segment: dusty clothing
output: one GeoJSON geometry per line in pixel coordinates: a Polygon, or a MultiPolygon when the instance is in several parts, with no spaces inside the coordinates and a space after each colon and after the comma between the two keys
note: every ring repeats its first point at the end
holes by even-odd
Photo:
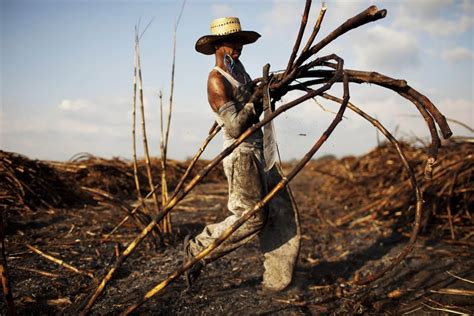
{"type": "MultiPolygon", "coordinates": [[[[217,66],[213,69],[218,72],[233,86],[233,100],[221,106],[218,113],[215,113],[216,121],[222,128],[224,144],[223,143],[224,148],[227,147],[234,142],[235,138],[240,135],[231,135],[229,126],[227,126],[228,120],[220,112],[225,110],[227,106],[234,106],[236,111],[239,112],[247,109],[249,105],[253,107],[253,105],[247,103],[251,96],[252,86],[252,82],[250,76],[245,72],[246,83],[244,84],[239,82],[229,74],[217,66]]],[[[262,144],[263,140],[263,132],[259,129],[245,140],[241,146],[245,146],[249,144],[256,143],[262,144]]],[[[255,123],[259,121],[254,112],[253,119],[255,123]]]]}
{"type": "MultiPolygon", "coordinates": [[[[234,152],[224,159],[224,171],[228,180],[229,191],[228,208],[232,214],[223,221],[219,223],[207,225],[201,233],[189,242],[189,249],[193,255],[204,249],[218,237],[230,226],[247,211],[252,210],[255,204],[264,196],[266,191],[265,176],[263,173],[263,157],[262,150],[258,148],[241,147],[239,146],[234,152]]],[[[237,230],[222,244],[205,259],[205,262],[211,262],[243,245],[264,227],[268,213],[266,208],[256,214],[237,230]]]]}
{"type": "MultiPolygon", "coordinates": [[[[264,265],[263,286],[268,289],[277,291],[285,288],[291,281],[294,267],[299,251],[300,235],[297,215],[293,208],[287,190],[282,190],[267,206],[256,214],[237,230],[205,259],[205,264],[211,262],[243,245],[253,237],[258,234],[260,241],[260,246],[264,256],[264,265]]],[[[188,251],[193,255],[197,254],[208,246],[239,218],[246,212],[252,210],[256,203],[267,194],[268,188],[272,188],[282,178],[275,166],[265,173],[265,160],[263,154],[263,132],[259,129],[223,160],[225,174],[228,180],[229,191],[228,208],[232,214],[223,221],[219,223],[207,225],[202,232],[189,242],[188,251]]],[[[251,86],[241,84],[220,68],[216,68],[232,85],[237,106],[244,106],[250,96],[251,86]]],[[[227,131],[225,122],[220,115],[216,112],[216,120],[223,127],[224,147],[226,147],[235,140],[227,131]]]]}
{"type": "MultiPolygon", "coordinates": [[[[291,283],[294,268],[299,254],[301,234],[300,229],[298,214],[292,205],[288,190],[285,188],[278,193],[269,203],[269,211],[266,223],[259,235],[260,244],[260,248],[264,256],[264,264],[263,287],[270,290],[277,291],[284,289],[291,283]]],[[[273,188],[281,179],[281,175],[275,166],[266,173],[268,188],[273,188]]]]}

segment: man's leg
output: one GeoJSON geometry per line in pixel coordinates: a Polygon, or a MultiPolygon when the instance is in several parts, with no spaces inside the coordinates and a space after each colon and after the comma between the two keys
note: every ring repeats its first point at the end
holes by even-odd
{"type": "MultiPolygon", "coordinates": [[[[272,291],[279,291],[284,289],[291,283],[293,272],[299,253],[301,235],[300,230],[298,215],[292,204],[288,191],[284,189],[270,202],[270,207],[267,222],[259,235],[261,249],[264,255],[264,263],[263,288],[272,291]]],[[[268,189],[270,190],[281,180],[281,176],[275,165],[268,173],[268,189]]]]}
{"type": "MultiPolygon", "coordinates": [[[[252,151],[236,149],[229,158],[224,163],[224,168],[229,184],[229,195],[228,208],[233,214],[220,223],[207,225],[199,235],[189,241],[188,248],[188,254],[195,255],[204,249],[208,246],[247,211],[252,210],[256,203],[263,197],[264,191],[262,168],[262,161],[259,157],[259,152],[256,153],[252,151]]],[[[205,259],[205,263],[209,263],[234,250],[245,244],[257,233],[261,230],[265,223],[267,214],[264,209],[256,214],[237,230],[205,259]]]]}

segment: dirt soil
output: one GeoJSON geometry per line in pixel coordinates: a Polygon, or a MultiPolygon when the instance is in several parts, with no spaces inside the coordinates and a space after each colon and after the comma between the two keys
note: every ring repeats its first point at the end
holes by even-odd
{"type": "MultiPolygon", "coordinates": [[[[292,315],[335,314],[445,314],[451,312],[474,314],[474,308],[474,248],[472,242],[454,241],[428,233],[420,236],[414,249],[402,263],[381,279],[367,286],[351,286],[346,283],[376,271],[387,264],[407,243],[411,227],[400,225],[401,216],[381,220],[372,218],[356,218],[346,225],[334,225],[335,220],[345,214],[344,206],[333,212],[336,201],[319,196],[320,175],[307,168],[291,183],[299,208],[302,226],[302,246],[292,286],[282,293],[266,294],[259,291],[263,269],[257,241],[252,241],[246,246],[208,266],[192,289],[187,291],[183,277],[171,284],[161,293],[139,308],[138,314],[171,315],[222,315],[263,314],[292,315]]],[[[119,209],[87,203],[81,207],[68,208],[42,209],[24,216],[7,218],[5,242],[13,292],[18,314],[78,314],[87,298],[114,260],[118,249],[122,249],[140,230],[132,223],[125,225],[107,242],[101,241],[104,233],[109,232],[125,214],[119,209]],[[92,272],[96,279],[69,271],[31,251],[26,245],[31,245],[79,269],[92,272]]],[[[200,184],[173,212],[174,236],[168,246],[157,249],[149,238],[129,257],[92,310],[92,314],[117,314],[135,302],[149,290],[173,272],[182,261],[182,242],[185,235],[199,233],[205,225],[226,218],[227,183],[222,181],[200,184]]]]}

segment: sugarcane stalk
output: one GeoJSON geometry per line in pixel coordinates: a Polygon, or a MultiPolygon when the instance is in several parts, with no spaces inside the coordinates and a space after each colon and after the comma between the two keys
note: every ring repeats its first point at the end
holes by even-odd
{"type": "Polygon", "coordinates": [[[424,119],[428,127],[431,137],[431,144],[428,158],[426,163],[424,175],[427,180],[432,180],[432,167],[436,161],[441,143],[433,118],[423,105],[415,98],[408,94],[404,93],[398,93],[414,104],[424,119]]]}
{"type": "Polygon", "coordinates": [[[183,175],[175,188],[174,193],[173,191],[172,197],[174,198],[181,189],[185,182],[188,178],[194,167],[197,162],[202,154],[209,143],[214,137],[221,129],[222,128],[215,123],[214,123],[210,130],[208,135],[196,154],[195,155],[189,164],[183,175]]]}
{"type": "MultiPolygon", "coordinates": [[[[136,149],[136,111],[137,89],[137,74],[139,59],[139,49],[138,51],[139,40],[138,27],[135,27],[135,44],[134,48],[135,56],[134,68],[133,91],[133,99],[132,122],[132,136],[133,158],[133,164],[134,180],[138,199],[141,203],[140,204],[143,208],[145,214],[151,215],[150,210],[149,210],[141,193],[141,188],[138,174],[138,165],[136,149]]],[[[158,227],[157,231],[152,234],[155,236],[155,242],[162,243],[161,235],[158,227]]],[[[111,231],[112,232],[105,236],[106,241],[118,228],[116,225],[116,229],[111,231]]],[[[129,215],[133,215],[136,213],[132,213],[129,215]]]]}
{"type": "MultiPolygon", "coordinates": [[[[429,129],[432,140],[427,161],[425,167],[425,178],[431,179],[432,175],[433,166],[436,161],[439,149],[441,144],[434,121],[438,124],[444,138],[449,138],[452,134],[446,119],[429,99],[410,86],[405,80],[394,79],[376,72],[368,72],[345,69],[350,82],[361,83],[368,83],[375,84],[393,91],[397,93],[411,102],[415,105],[427,124],[429,129]]],[[[300,78],[317,77],[321,79],[312,80],[301,82],[297,85],[291,85],[286,88],[287,92],[296,89],[300,89],[301,86],[310,86],[314,84],[318,84],[327,80],[328,76],[332,76],[333,70],[309,70],[300,74],[300,78]]],[[[327,66],[334,67],[332,65],[327,66]]]]}
{"type": "MultiPolygon", "coordinates": [[[[162,207],[165,205],[168,198],[168,194],[166,176],[166,151],[164,139],[164,132],[163,109],[163,96],[161,90],[159,94],[160,106],[160,127],[161,131],[160,138],[160,143],[161,165],[161,187],[162,207]]],[[[169,218],[168,215],[163,223],[163,229],[164,233],[170,233],[168,227],[168,223],[167,219],[169,218]]]]}
{"type": "Polygon", "coordinates": [[[73,272],[87,276],[90,278],[95,279],[94,275],[90,272],[80,270],[67,263],[62,260],[56,258],[46,253],[31,245],[27,244],[26,246],[31,250],[41,256],[59,265],[64,268],[73,272]]]}
{"type": "Polygon", "coordinates": [[[271,89],[276,90],[280,89],[284,87],[295,79],[296,79],[299,73],[302,69],[300,67],[306,60],[317,53],[323,48],[340,36],[353,29],[385,17],[387,12],[386,9],[380,10],[375,6],[371,6],[354,17],[349,19],[328,35],[322,40],[300,55],[294,63],[292,71],[287,74],[283,74],[276,83],[271,86],[271,89]]]}
{"type": "MultiPolygon", "coordinates": [[[[134,180],[138,198],[141,202],[143,199],[141,193],[140,184],[138,176],[138,167],[136,149],[136,110],[137,88],[137,50],[136,46],[138,43],[138,33],[136,28],[135,41],[135,58],[134,67],[133,90],[133,98],[132,121],[132,137],[133,159],[133,164],[134,180]]],[[[143,207],[146,208],[146,204],[143,204],[143,207]]],[[[145,212],[150,213],[146,209],[145,212]]]]}
{"type": "MultiPolygon", "coordinates": [[[[370,83],[378,85],[398,93],[405,98],[410,97],[422,104],[423,106],[435,120],[439,127],[444,138],[446,139],[452,136],[452,132],[444,115],[442,115],[435,105],[425,96],[410,86],[408,84],[405,80],[394,79],[382,74],[374,72],[370,72],[351,70],[345,69],[349,77],[349,81],[360,83],[370,83]]],[[[414,101],[408,99],[412,102],[414,101]]]]}
{"type": "MultiPolygon", "coordinates": [[[[174,191],[173,192],[172,197],[175,197],[184,184],[188,178],[195,165],[209,143],[213,138],[221,129],[215,122],[209,132],[209,134],[199,149],[188,166],[185,172],[180,179],[174,191]]],[[[139,200],[138,205],[131,210],[129,214],[122,219],[120,223],[115,226],[111,231],[111,232],[104,237],[104,240],[106,240],[112,236],[125,222],[139,210],[141,205],[139,200]]],[[[153,191],[150,191],[145,198],[146,199],[152,195],[153,191]]],[[[158,189],[159,185],[157,185],[152,189],[155,191],[158,189]]]]}
{"type": "Polygon", "coordinates": [[[385,17],[388,12],[384,9],[380,10],[374,5],[368,8],[357,15],[349,19],[333,31],[322,40],[313,46],[299,57],[295,63],[294,67],[296,68],[303,64],[303,62],[313,55],[317,53],[326,46],[340,36],[346,33],[351,30],[361,26],[368,23],[376,21],[385,17]]]}
{"type": "Polygon", "coordinates": [[[312,0],[306,0],[305,6],[300,25],[299,31],[297,35],[295,43],[291,54],[285,71],[283,75],[284,76],[286,76],[290,70],[292,70],[293,63],[295,59],[300,46],[301,42],[306,26],[311,5],[312,0]]]}
{"type": "MultiPolygon", "coordinates": [[[[372,117],[350,102],[348,102],[347,107],[368,121],[378,129],[390,142],[395,148],[404,168],[407,170],[414,195],[416,199],[416,205],[415,218],[409,242],[407,244],[404,249],[400,251],[393,261],[387,266],[374,274],[353,282],[355,285],[364,285],[374,281],[382,277],[387,272],[391,270],[403,260],[412,250],[416,241],[421,225],[421,221],[423,209],[423,200],[422,193],[417,183],[415,174],[406,157],[400,144],[394,136],[377,120],[372,117]]],[[[326,93],[321,94],[321,96],[329,100],[339,103],[344,101],[326,93]]]]}
{"type": "Polygon", "coordinates": [[[325,3],[323,1],[320,11],[319,15],[312,32],[305,46],[302,51],[302,54],[306,53],[310,48],[314,41],[314,40],[319,32],[320,28],[326,12],[327,11],[327,7],[325,3]]]}
{"type": "MultiPolygon", "coordinates": [[[[140,46],[139,41],[137,41],[136,44],[137,65],[138,77],[138,85],[140,106],[141,118],[142,138],[145,157],[145,163],[150,190],[154,187],[153,180],[151,164],[148,145],[147,135],[146,131],[145,114],[144,102],[143,87],[142,73],[141,69],[140,46]]],[[[155,207],[155,214],[159,212],[159,204],[157,195],[154,192],[152,195],[155,207]]]]}
{"type": "MultiPolygon", "coordinates": [[[[169,136],[171,121],[173,103],[174,87],[175,78],[176,44],[176,37],[177,31],[179,24],[184,8],[186,1],[184,0],[181,7],[178,17],[175,24],[173,35],[173,54],[171,75],[170,88],[170,93],[168,113],[166,129],[166,133],[163,134],[163,121],[162,115],[161,117],[161,124],[162,128],[161,132],[161,139],[165,134],[164,139],[161,148],[161,156],[162,166],[161,179],[162,191],[161,189],[162,197],[162,207],[164,207],[168,198],[168,189],[166,177],[167,155],[169,136]]],[[[167,214],[164,219],[163,223],[164,231],[169,234],[172,230],[171,218],[171,214],[167,214]]],[[[161,107],[161,114],[163,114],[162,104],[161,107]]]]}

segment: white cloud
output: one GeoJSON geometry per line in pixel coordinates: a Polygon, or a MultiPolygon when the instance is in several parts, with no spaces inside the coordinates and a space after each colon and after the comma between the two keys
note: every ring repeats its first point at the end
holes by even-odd
{"type": "Polygon", "coordinates": [[[232,16],[236,16],[235,11],[230,5],[224,4],[213,4],[211,7],[212,15],[216,18],[232,16]]]}
{"type": "Polygon", "coordinates": [[[363,69],[392,72],[397,71],[405,67],[411,67],[419,65],[420,61],[420,48],[415,38],[410,34],[393,30],[382,26],[375,26],[367,31],[367,35],[363,43],[357,43],[354,49],[355,51],[357,67],[363,69]]]}
{"type": "Polygon", "coordinates": [[[426,32],[435,37],[462,33],[467,31],[473,26],[473,20],[472,15],[468,12],[472,9],[472,5],[468,2],[455,2],[451,0],[411,1],[406,0],[401,1],[395,16],[394,26],[406,29],[426,32]]]}
{"type": "Polygon", "coordinates": [[[452,63],[456,63],[464,61],[470,61],[474,60],[474,53],[473,51],[463,47],[457,47],[449,49],[443,51],[442,55],[443,59],[447,61],[452,63]]]}
{"type": "Polygon", "coordinates": [[[300,19],[304,9],[304,3],[299,1],[293,0],[284,1],[274,0],[271,10],[264,14],[261,19],[268,22],[266,24],[263,28],[262,32],[264,36],[276,36],[276,34],[282,34],[279,32],[284,31],[288,28],[294,29],[295,25],[298,28],[300,19]]]}
{"type": "Polygon", "coordinates": [[[65,99],[60,102],[59,106],[58,106],[60,110],[67,111],[77,112],[86,110],[92,108],[92,105],[90,101],[83,99],[72,100],[68,99],[65,99]]]}
{"type": "Polygon", "coordinates": [[[86,151],[103,156],[112,154],[111,147],[115,145],[120,153],[128,153],[131,147],[126,144],[131,138],[130,99],[121,97],[101,97],[99,98],[87,99],[83,98],[77,99],[68,98],[55,105],[43,106],[28,110],[28,115],[21,114],[27,109],[24,105],[10,108],[5,114],[5,126],[2,126],[2,132],[5,131],[5,149],[14,151],[44,159],[67,159],[77,152],[86,151]]]}
{"type": "Polygon", "coordinates": [[[461,5],[462,10],[467,13],[474,13],[474,2],[471,1],[473,0],[463,0],[462,4],[461,5]]]}
{"type": "MultiPolygon", "coordinates": [[[[452,119],[460,121],[474,128],[474,100],[470,100],[455,98],[447,98],[440,101],[438,107],[443,114],[449,119],[452,119]]],[[[450,123],[451,127],[455,128],[455,125],[450,123]]],[[[467,132],[464,129],[463,132],[467,132]]]]}

